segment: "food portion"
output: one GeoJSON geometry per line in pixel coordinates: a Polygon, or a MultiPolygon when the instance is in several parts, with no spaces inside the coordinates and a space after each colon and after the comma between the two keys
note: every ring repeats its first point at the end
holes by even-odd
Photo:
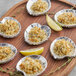
{"type": "Polygon", "coordinates": [[[40,64],[40,60],[36,59],[32,59],[31,57],[26,57],[24,61],[20,64],[20,68],[27,74],[35,74],[41,72],[43,69],[43,67],[41,63],[40,64]]]}
{"type": "Polygon", "coordinates": [[[29,32],[29,40],[32,42],[40,42],[46,39],[47,37],[47,36],[46,32],[42,29],[36,26],[32,28],[29,32]]]}
{"type": "Polygon", "coordinates": [[[40,47],[40,48],[28,49],[29,50],[20,51],[21,54],[25,56],[26,55],[39,55],[44,51],[44,47],[40,47]]]}
{"type": "Polygon", "coordinates": [[[11,49],[10,47],[1,47],[0,45],[0,60],[7,60],[14,55],[14,53],[11,49]]]}
{"type": "Polygon", "coordinates": [[[46,14],[46,19],[47,23],[53,30],[57,31],[61,31],[62,29],[62,27],[57,24],[46,14]]]}
{"type": "Polygon", "coordinates": [[[7,20],[2,24],[0,24],[0,32],[2,32],[4,34],[9,36],[17,34],[19,30],[19,26],[17,22],[13,20],[7,20]]]}
{"type": "Polygon", "coordinates": [[[71,12],[66,12],[68,13],[64,13],[58,16],[58,21],[63,24],[76,24],[76,16],[73,16],[75,15],[71,12]]]}
{"type": "Polygon", "coordinates": [[[32,10],[37,13],[38,12],[44,12],[48,7],[48,3],[46,1],[38,0],[34,3],[33,4],[31,7],[32,10]]]}
{"type": "Polygon", "coordinates": [[[67,40],[67,42],[65,39],[61,39],[57,41],[56,42],[53,49],[54,49],[54,53],[60,56],[68,55],[72,54],[70,53],[73,52],[74,48],[72,44],[67,40]]]}

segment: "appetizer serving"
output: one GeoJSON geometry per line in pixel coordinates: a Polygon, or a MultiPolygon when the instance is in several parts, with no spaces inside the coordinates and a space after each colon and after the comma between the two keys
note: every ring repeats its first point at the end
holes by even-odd
{"type": "Polygon", "coordinates": [[[43,56],[37,55],[29,55],[31,56],[27,56],[21,59],[17,64],[16,68],[17,70],[22,72],[24,75],[25,76],[35,76],[39,75],[43,72],[44,72],[47,66],[47,62],[45,58],[43,56]]]}
{"type": "Polygon", "coordinates": [[[37,23],[34,23],[30,25],[26,30],[24,34],[25,41],[30,44],[33,45],[37,45],[42,43],[47,40],[48,40],[49,36],[50,38],[51,31],[49,27],[45,25],[43,26],[37,23]]]}
{"type": "Polygon", "coordinates": [[[4,47],[0,46],[0,60],[6,60],[10,57],[14,55],[14,53],[11,49],[10,47],[5,47],[7,46],[4,47]]]}
{"type": "Polygon", "coordinates": [[[70,55],[73,50],[74,50],[74,47],[68,40],[62,39],[60,40],[59,40],[55,43],[54,48],[54,53],[60,56],[69,55],[70,55]]]}
{"type": "Polygon", "coordinates": [[[50,51],[54,58],[57,59],[61,59],[65,57],[72,57],[76,56],[76,48],[75,44],[70,38],[64,37],[60,37],[56,39],[52,42],[52,43],[50,47],[50,51]]]}
{"type": "Polygon", "coordinates": [[[39,60],[37,59],[33,59],[30,57],[26,57],[26,58],[20,65],[21,70],[22,70],[27,74],[34,74],[43,70],[43,69],[42,65],[41,65],[39,60]]]}
{"type": "Polygon", "coordinates": [[[61,25],[61,26],[66,27],[70,27],[68,28],[73,27],[75,27],[76,25],[76,10],[70,9],[65,9],[63,10],[62,10],[56,13],[54,17],[55,21],[61,25]]]}
{"type": "Polygon", "coordinates": [[[27,3],[26,8],[29,14],[35,16],[41,15],[46,13],[51,7],[51,3],[50,0],[29,0],[27,3]]]}
{"type": "Polygon", "coordinates": [[[5,63],[13,59],[15,56],[17,52],[17,50],[13,45],[5,43],[0,43],[0,64],[5,63]]]}
{"type": "Polygon", "coordinates": [[[63,24],[67,25],[72,24],[76,24],[76,16],[73,16],[75,15],[71,12],[66,12],[68,13],[64,13],[58,16],[58,21],[63,24]]]}
{"type": "Polygon", "coordinates": [[[44,12],[48,7],[48,3],[46,1],[38,0],[34,3],[33,4],[31,7],[32,11],[37,12],[44,12]]]}
{"type": "Polygon", "coordinates": [[[40,28],[36,26],[32,28],[29,32],[29,40],[32,42],[40,42],[46,39],[47,37],[47,35],[45,31],[43,31],[45,30],[40,28]]]}
{"type": "Polygon", "coordinates": [[[6,38],[12,38],[16,36],[20,33],[21,27],[20,23],[15,19],[11,17],[6,17],[1,21],[0,26],[0,35],[6,38]]]}

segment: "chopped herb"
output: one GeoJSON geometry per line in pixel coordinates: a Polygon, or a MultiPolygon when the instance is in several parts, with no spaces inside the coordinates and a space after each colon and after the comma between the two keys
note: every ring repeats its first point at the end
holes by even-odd
{"type": "Polygon", "coordinates": [[[12,15],[12,17],[16,17],[16,15],[12,15]]]}
{"type": "Polygon", "coordinates": [[[7,73],[7,71],[6,70],[2,70],[3,73],[7,73]]]}
{"type": "Polygon", "coordinates": [[[7,73],[11,76],[12,74],[13,76],[13,72],[10,71],[10,72],[7,73]]]}
{"type": "Polygon", "coordinates": [[[72,7],[70,8],[72,9],[76,8],[76,4],[72,7]]]}
{"type": "Polygon", "coordinates": [[[9,76],[24,76],[21,72],[17,71],[15,71],[15,73],[14,71],[12,75],[9,76]]]}
{"type": "Polygon", "coordinates": [[[71,9],[74,9],[74,7],[71,7],[71,9]]]}
{"type": "Polygon", "coordinates": [[[8,70],[9,70],[9,68],[5,68],[8,70]]]}
{"type": "Polygon", "coordinates": [[[24,76],[21,72],[17,71],[13,68],[6,68],[6,70],[4,70],[1,66],[0,68],[0,72],[4,73],[8,73],[9,75],[10,76],[24,76]],[[14,72],[10,71],[6,71],[9,70],[14,70],[14,72]]]}
{"type": "Polygon", "coordinates": [[[4,68],[0,67],[0,71],[4,70],[2,69],[4,68]]]}

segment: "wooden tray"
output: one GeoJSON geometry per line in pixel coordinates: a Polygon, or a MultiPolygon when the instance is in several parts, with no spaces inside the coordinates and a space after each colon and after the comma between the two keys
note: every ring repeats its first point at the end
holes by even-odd
{"type": "MultiPolygon", "coordinates": [[[[5,64],[1,65],[0,66],[2,66],[4,68],[8,67],[9,68],[15,68],[16,65],[19,60],[23,57],[19,52],[20,50],[24,50],[32,48],[40,47],[44,47],[45,49],[43,53],[42,52],[42,56],[43,56],[47,59],[48,63],[48,66],[44,73],[41,75],[39,76],[44,76],[44,74],[48,73],[48,72],[53,70],[65,62],[67,59],[59,60],[54,60],[51,55],[50,52],[50,45],[55,38],[62,36],[66,36],[70,38],[76,43],[76,28],[68,29],[64,28],[61,32],[56,32],[52,30],[52,33],[49,39],[49,40],[42,44],[38,46],[31,46],[27,44],[24,40],[24,32],[27,27],[31,24],[35,22],[37,22],[41,24],[47,24],[45,18],[45,16],[41,16],[35,17],[30,16],[26,11],[25,7],[26,1],[23,1],[17,4],[13,7],[3,16],[0,19],[1,21],[4,17],[9,16],[15,16],[15,15],[17,16],[13,18],[15,18],[21,23],[22,27],[22,29],[18,37],[12,39],[8,39],[1,37],[0,38],[0,43],[9,43],[14,45],[18,50],[18,52],[15,58],[13,58],[15,59],[5,64]]],[[[67,76],[71,70],[72,70],[76,63],[76,58],[74,58],[68,65],[64,67],[60,70],[51,75],[48,76],[67,76]]],[[[56,12],[62,9],[66,8],[70,8],[71,7],[66,4],[64,4],[55,0],[50,1],[52,2],[52,6],[50,10],[48,11],[51,12],[56,12]]],[[[0,71],[0,76],[8,76],[8,74],[2,73],[0,71]]],[[[49,15],[52,17],[53,19],[53,15],[49,15]]]]}
{"type": "Polygon", "coordinates": [[[74,4],[70,2],[67,0],[57,0],[63,2],[72,6],[75,8],[76,8],[76,4],[74,4]]]}

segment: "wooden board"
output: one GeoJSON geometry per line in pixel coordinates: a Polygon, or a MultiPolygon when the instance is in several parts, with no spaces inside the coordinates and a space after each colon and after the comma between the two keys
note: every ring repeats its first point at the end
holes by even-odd
{"type": "Polygon", "coordinates": [[[67,0],[57,0],[63,2],[72,6],[75,8],[76,8],[76,5],[67,0]]]}
{"type": "MultiPolygon", "coordinates": [[[[44,76],[44,74],[48,73],[48,72],[53,70],[65,62],[67,59],[59,60],[54,60],[51,55],[50,52],[50,45],[55,38],[62,36],[66,36],[70,38],[76,43],[76,28],[67,29],[65,28],[60,32],[56,32],[52,30],[52,33],[49,39],[49,40],[42,44],[37,46],[32,46],[27,44],[24,40],[24,32],[27,27],[31,24],[35,22],[37,22],[43,25],[43,24],[47,24],[46,22],[45,15],[43,16],[33,17],[28,14],[26,10],[27,9],[24,9],[26,2],[27,1],[23,1],[17,4],[13,7],[1,18],[0,19],[1,21],[4,17],[8,16],[12,16],[15,15],[17,16],[13,18],[15,18],[21,23],[22,29],[18,37],[12,39],[8,39],[1,37],[0,38],[0,43],[9,43],[14,45],[18,50],[18,52],[15,58],[13,59],[15,60],[13,60],[8,63],[1,65],[0,66],[2,66],[4,68],[8,67],[9,68],[15,68],[16,65],[19,60],[23,57],[19,52],[20,50],[24,50],[32,48],[40,47],[44,47],[45,49],[43,53],[42,52],[42,56],[43,56],[47,59],[48,63],[48,66],[44,73],[41,75],[39,76],[44,76]]],[[[71,70],[72,70],[76,63],[76,58],[74,58],[68,65],[62,68],[62,69],[51,75],[48,76],[67,76],[71,70]]],[[[55,0],[50,1],[52,2],[52,6],[50,10],[48,11],[51,12],[55,12],[55,13],[60,10],[65,8],[69,8],[71,7],[66,4],[64,4],[55,0]]],[[[0,76],[8,76],[8,74],[2,73],[0,71],[0,76]]],[[[49,16],[53,18],[53,15],[51,15],[49,16]]]]}

